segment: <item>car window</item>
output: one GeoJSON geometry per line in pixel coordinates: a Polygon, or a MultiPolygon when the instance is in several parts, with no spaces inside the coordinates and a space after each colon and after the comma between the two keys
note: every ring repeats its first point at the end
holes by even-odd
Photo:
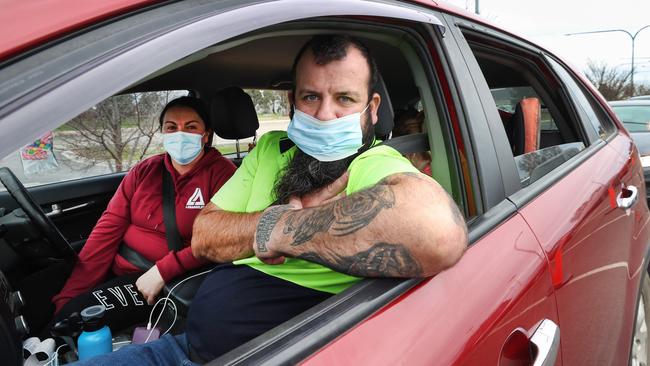
{"type": "Polygon", "coordinates": [[[0,160],[0,167],[9,167],[25,186],[36,186],[49,183],[127,171],[141,159],[163,152],[159,123],[159,113],[168,101],[179,96],[187,95],[187,91],[173,90],[167,91],[122,94],[111,97],[97,104],[54,130],[44,134],[33,142],[19,149],[0,160]]]}
{"type": "Polygon", "coordinates": [[[650,106],[642,106],[631,105],[627,106],[612,106],[612,108],[621,121],[630,132],[650,132],[650,106]]]}
{"type": "Polygon", "coordinates": [[[594,98],[585,91],[584,87],[579,85],[574,78],[565,68],[552,58],[547,57],[547,61],[552,65],[554,71],[559,75],[575,102],[584,119],[590,123],[597,132],[599,139],[605,139],[615,131],[615,127],[613,123],[599,105],[595,102],[594,98]]]}
{"type": "MultiPolygon", "coordinates": [[[[573,105],[566,95],[562,93],[559,82],[552,71],[538,54],[502,41],[497,41],[490,36],[467,30],[463,33],[489,87],[493,100],[512,151],[521,186],[527,186],[563,164],[588,146],[591,140],[582,123],[575,115],[573,105]]],[[[594,135],[593,128],[588,125],[594,135]]]]}
{"type": "MultiPolygon", "coordinates": [[[[522,99],[530,97],[539,98],[539,97],[533,88],[529,86],[515,86],[513,87],[506,87],[491,89],[491,92],[498,109],[504,111],[511,113],[515,113],[516,106],[522,99]]],[[[541,131],[557,131],[557,127],[548,109],[542,104],[540,109],[541,131]]]]}

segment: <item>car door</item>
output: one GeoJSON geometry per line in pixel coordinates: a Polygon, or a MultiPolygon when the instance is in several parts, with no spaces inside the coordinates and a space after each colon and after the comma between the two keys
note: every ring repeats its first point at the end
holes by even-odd
{"type": "Polygon", "coordinates": [[[425,111],[435,111],[444,125],[441,129],[428,125],[430,146],[445,150],[445,142],[436,140],[432,130],[444,135],[448,146],[455,150],[447,153],[451,161],[461,193],[456,197],[468,216],[471,245],[458,264],[430,279],[394,280],[368,280],[260,337],[215,360],[210,364],[287,364],[299,362],[310,365],[353,364],[393,365],[398,364],[457,364],[480,365],[532,361],[535,356],[560,365],[559,336],[553,325],[559,323],[547,258],[529,226],[506,196],[519,184],[512,156],[502,127],[488,119],[497,109],[486,108],[490,95],[487,86],[471,79],[470,67],[479,72],[477,65],[468,65],[457,43],[458,31],[452,29],[456,20],[430,9],[420,8],[421,12],[446,22],[444,31],[428,24],[402,20],[398,26],[420,36],[418,44],[430,90],[420,90],[425,111]],[[536,341],[545,332],[543,343],[536,341]],[[511,165],[501,164],[508,158],[511,165]]]}
{"type": "Polygon", "coordinates": [[[509,195],[509,200],[514,203],[542,246],[550,264],[550,273],[557,303],[563,362],[567,364],[624,364],[628,360],[639,280],[647,247],[647,208],[642,198],[644,186],[638,157],[629,137],[618,129],[591,90],[576,80],[559,61],[530,44],[486,28],[464,26],[463,33],[493,93],[496,105],[500,108],[506,104],[503,91],[508,90],[511,96],[522,90],[541,101],[541,122],[537,132],[539,144],[530,152],[515,157],[522,188],[509,195]]]}
{"type": "MultiPolygon", "coordinates": [[[[89,234],[124,176],[124,172],[119,174],[95,176],[62,182],[56,181],[52,183],[26,187],[34,199],[46,212],[65,237],[75,249],[80,250],[89,234]]],[[[0,195],[0,207],[5,208],[5,214],[9,214],[19,206],[3,186],[0,195]]],[[[27,238],[31,236],[28,231],[33,230],[31,226],[27,225],[13,228],[24,231],[19,233],[12,231],[16,245],[22,245],[20,238],[27,238]]],[[[20,177],[20,170],[15,169],[11,170],[20,177]]]]}
{"type": "Polygon", "coordinates": [[[521,211],[543,246],[550,259],[554,285],[557,297],[563,340],[564,360],[569,364],[603,364],[620,365],[628,362],[640,277],[643,272],[643,260],[647,251],[648,236],[646,226],[648,220],[644,181],[638,153],[627,133],[620,132],[590,88],[586,87],[562,65],[552,58],[546,58],[560,78],[567,93],[571,98],[581,123],[597,131],[593,155],[563,179],[561,183],[581,189],[565,189],[558,184],[526,204],[521,211]],[[562,202],[562,205],[555,205],[549,202],[562,202]]]}

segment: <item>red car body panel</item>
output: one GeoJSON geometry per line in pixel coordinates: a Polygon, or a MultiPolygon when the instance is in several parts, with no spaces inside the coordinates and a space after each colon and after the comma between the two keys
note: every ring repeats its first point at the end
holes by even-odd
{"type": "Polygon", "coordinates": [[[587,364],[626,364],[629,356],[629,345],[635,313],[620,310],[634,308],[644,256],[648,240],[646,200],[640,199],[629,213],[613,204],[615,198],[621,191],[621,185],[634,185],[642,189],[644,184],[637,155],[633,153],[631,142],[626,136],[618,135],[610,143],[584,162],[563,179],[523,208],[521,213],[535,233],[550,260],[552,277],[557,299],[561,333],[561,343],[564,361],[566,365],[587,364]]]}
{"type": "Polygon", "coordinates": [[[65,34],[129,11],[156,2],[152,0],[103,0],[99,1],[77,0],[54,0],[20,1],[2,0],[0,4],[2,11],[0,15],[0,23],[3,35],[0,39],[0,61],[51,40],[59,38],[65,34]]]}
{"type": "Polygon", "coordinates": [[[541,319],[548,318],[557,323],[558,319],[547,260],[531,230],[520,215],[516,214],[470,247],[458,264],[428,280],[349,332],[322,349],[303,363],[310,365],[354,364],[387,365],[403,364],[407,365],[440,364],[496,365],[499,361],[501,350],[512,332],[519,328],[529,334],[541,319]]]}

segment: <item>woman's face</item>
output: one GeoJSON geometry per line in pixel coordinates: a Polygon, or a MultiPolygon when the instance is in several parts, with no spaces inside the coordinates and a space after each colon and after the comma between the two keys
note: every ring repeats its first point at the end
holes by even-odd
{"type": "Polygon", "coordinates": [[[166,111],[163,119],[162,132],[167,133],[182,132],[199,134],[203,135],[202,140],[204,146],[207,142],[209,137],[209,133],[206,133],[207,129],[205,123],[197,113],[192,108],[179,106],[180,107],[173,107],[166,111]]]}

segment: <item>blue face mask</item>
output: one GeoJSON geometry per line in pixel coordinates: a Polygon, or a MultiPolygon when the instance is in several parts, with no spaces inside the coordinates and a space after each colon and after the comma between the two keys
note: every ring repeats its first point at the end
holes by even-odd
{"type": "Polygon", "coordinates": [[[327,162],[339,160],[350,156],[356,153],[363,145],[363,134],[361,126],[361,115],[365,112],[369,105],[369,103],[363,111],[347,115],[339,118],[326,121],[322,121],[301,111],[296,109],[287,130],[289,139],[295,143],[300,150],[320,161],[327,162]]]}
{"type": "Polygon", "coordinates": [[[195,160],[200,153],[203,147],[202,140],[203,135],[201,134],[188,133],[178,131],[180,132],[168,133],[163,134],[163,143],[165,151],[169,154],[174,161],[181,165],[186,165],[195,160]]]}

